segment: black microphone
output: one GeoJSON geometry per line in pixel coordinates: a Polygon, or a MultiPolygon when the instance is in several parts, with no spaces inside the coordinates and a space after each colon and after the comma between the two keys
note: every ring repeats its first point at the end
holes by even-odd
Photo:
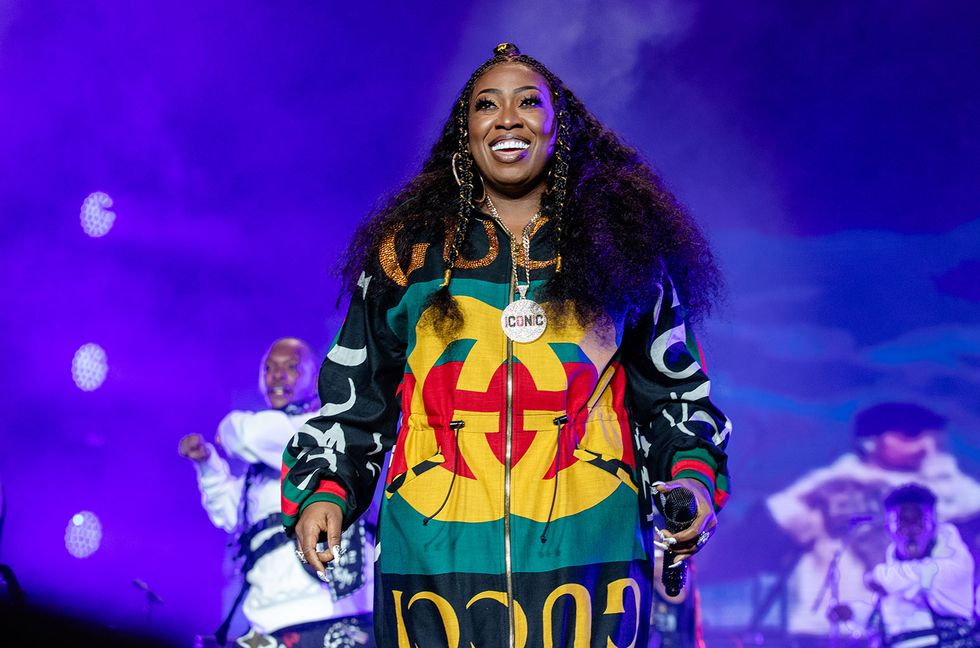
{"type": "MultiPolygon", "coordinates": [[[[666,530],[674,534],[689,528],[697,516],[697,502],[693,494],[689,489],[682,487],[677,487],[665,493],[659,493],[658,507],[664,518],[666,530]]],[[[683,562],[671,568],[674,557],[674,553],[668,550],[664,552],[662,572],[662,581],[666,594],[671,597],[678,596],[686,583],[687,575],[687,563],[683,562]]]]}

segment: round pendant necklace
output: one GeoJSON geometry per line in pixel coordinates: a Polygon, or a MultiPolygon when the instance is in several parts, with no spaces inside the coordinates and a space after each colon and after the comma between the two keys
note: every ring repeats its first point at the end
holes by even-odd
{"type": "MultiPolygon", "coordinates": [[[[523,252],[526,285],[520,284],[517,267],[517,252],[512,244],[512,281],[520,298],[513,301],[503,310],[501,317],[501,326],[506,336],[514,342],[527,343],[537,340],[544,332],[547,326],[547,317],[541,305],[526,296],[531,286],[529,265],[530,257],[530,238],[529,233],[540,215],[539,211],[531,219],[522,232],[521,241],[523,252]]],[[[486,203],[491,215],[505,231],[509,231],[501,219],[489,196],[486,196],[486,203]]]]}
{"type": "Polygon", "coordinates": [[[536,301],[526,298],[527,286],[518,284],[517,288],[521,298],[512,302],[503,311],[501,317],[501,326],[506,336],[515,342],[526,343],[537,340],[545,331],[547,324],[547,319],[543,309],[536,301]]]}

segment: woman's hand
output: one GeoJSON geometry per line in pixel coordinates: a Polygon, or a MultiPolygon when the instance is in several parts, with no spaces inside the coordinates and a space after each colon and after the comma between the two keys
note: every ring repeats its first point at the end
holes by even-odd
{"type": "Polygon", "coordinates": [[[676,564],[701,550],[713,533],[717,523],[717,519],[708,489],[698,480],[691,478],[680,478],[656,485],[658,492],[665,493],[676,488],[685,487],[693,493],[697,504],[697,511],[696,516],[692,523],[687,529],[674,533],[664,530],[658,530],[659,539],[655,539],[662,550],[666,544],[667,549],[675,556],[672,564],[676,564]]]}
{"type": "Polygon", "coordinates": [[[210,451],[201,434],[192,433],[187,435],[180,439],[178,447],[178,451],[181,456],[195,462],[202,462],[207,460],[210,455],[210,451]]]}
{"type": "Polygon", "coordinates": [[[301,561],[306,562],[314,568],[322,581],[327,582],[325,566],[339,555],[343,520],[343,513],[339,506],[330,502],[313,502],[304,509],[296,526],[297,555],[301,561]],[[321,537],[325,537],[329,550],[317,553],[316,546],[321,537]]]}

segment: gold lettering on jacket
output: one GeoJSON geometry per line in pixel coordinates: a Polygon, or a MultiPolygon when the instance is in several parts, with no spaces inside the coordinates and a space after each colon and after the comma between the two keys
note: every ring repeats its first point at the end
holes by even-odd
{"type": "Polygon", "coordinates": [[[552,635],[552,610],[558,599],[564,596],[570,596],[575,606],[575,620],[573,648],[589,648],[591,641],[592,610],[590,593],[583,585],[570,583],[558,587],[550,593],[544,604],[543,613],[543,631],[545,648],[554,648],[554,639],[552,635]]]}
{"type": "MultiPolygon", "coordinates": [[[[519,602],[515,601],[514,619],[515,621],[515,642],[516,648],[525,648],[527,642],[528,628],[527,618],[519,602]]],[[[498,591],[485,591],[476,595],[467,603],[466,608],[469,609],[473,604],[482,600],[490,600],[495,601],[506,607],[507,605],[507,596],[506,592],[498,591]]],[[[471,641],[470,648],[476,648],[471,641]]]]}
{"type": "MultiPolygon", "coordinates": [[[[556,264],[557,260],[557,255],[545,261],[541,261],[532,259],[525,259],[522,248],[518,245],[519,253],[519,264],[529,270],[534,270],[544,268],[556,264]]],[[[529,239],[534,237],[543,225],[548,222],[549,218],[544,215],[537,220],[529,233],[529,239]]]]}
{"type": "MultiPolygon", "coordinates": [[[[422,591],[416,594],[410,599],[406,609],[410,610],[415,603],[419,601],[429,601],[434,604],[439,614],[447,636],[447,640],[449,648],[458,648],[460,637],[460,629],[458,619],[450,603],[443,597],[433,592],[422,591]]],[[[420,648],[417,644],[415,648],[420,648]]]]}
{"type": "Polygon", "coordinates": [[[411,256],[408,268],[403,270],[399,261],[396,249],[396,237],[403,227],[399,225],[393,228],[391,232],[382,239],[378,252],[380,265],[388,277],[399,286],[407,286],[409,275],[424,264],[425,255],[429,247],[429,243],[419,243],[412,245],[411,256]]]}
{"type": "MultiPolygon", "coordinates": [[[[397,254],[396,237],[404,226],[398,225],[382,239],[378,251],[380,265],[388,277],[399,286],[407,286],[409,276],[424,265],[425,256],[429,248],[429,243],[417,243],[412,246],[408,268],[403,268],[397,254]]],[[[499,254],[500,243],[492,222],[488,220],[480,220],[488,242],[488,250],[481,259],[467,259],[460,255],[453,265],[460,269],[477,269],[489,266],[495,261],[499,254]]],[[[524,258],[523,250],[518,246],[514,246],[518,264],[531,270],[535,270],[551,266],[556,263],[556,257],[543,261],[524,258]]],[[[450,230],[446,236],[443,252],[443,260],[448,259],[453,234],[450,230]]],[[[547,217],[542,217],[535,224],[530,233],[531,238],[548,221],[547,217]]]]}
{"type": "Polygon", "coordinates": [[[402,612],[402,601],[403,591],[393,590],[392,593],[394,601],[395,614],[396,620],[398,648],[412,648],[409,641],[407,631],[402,612]]]}
{"type": "MultiPolygon", "coordinates": [[[[545,648],[554,648],[552,611],[562,597],[570,597],[574,610],[574,639],[573,648],[588,648],[591,644],[592,616],[592,594],[584,585],[569,583],[556,587],[544,601],[541,617],[545,648]]],[[[434,604],[441,620],[450,648],[458,648],[461,637],[460,618],[450,602],[440,595],[430,591],[419,592],[412,596],[407,605],[403,607],[403,591],[392,590],[397,631],[397,648],[413,648],[410,642],[406,622],[406,612],[419,601],[428,601],[434,604]]],[[[640,585],[634,578],[621,578],[608,583],[606,590],[606,606],[602,615],[614,615],[625,614],[626,590],[632,590],[634,612],[634,624],[633,638],[625,648],[635,648],[642,619],[640,612],[640,585]]],[[[516,648],[525,648],[529,634],[528,618],[521,604],[514,600],[516,648]]],[[[507,606],[507,596],[504,591],[486,590],[473,596],[460,613],[466,615],[476,603],[487,600],[507,606]]],[[[606,637],[606,648],[618,648],[611,638],[606,637]]],[[[471,642],[470,648],[476,648],[471,642]]],[[[472,623],[477,621],[466,619],[472,623]]]]}
{"type": "MultiPolygon", "coordinates": [[[[607,606],[603,614],[625,614],[625,593],[627,589],[632,589],[635,608],[635,626],[633,638],[626,648],[635,648],[639,632],[640,616],[640,586],[633,578],[622,578],[609,583],[607,587],[607,606]]],[[[611,639],[607,637],[607,648],[618,648],[611,639]]]]}
{"type": "MultiPolygon", "coordinates": [[[[457,259],[454,264],[456,268],[465,269],[476,269],[489,266],[497,257],[499,253],[499,241],[495,231],[491,222],[483,219],[482,224],[485,231],[488,243],[488,251],[481,259],[473,260],[463,258],[461,254],[457,259]]],[[[447,236],[444,248],[444,258],[448,258],[451,244],[452,232],[447,236]]]]}

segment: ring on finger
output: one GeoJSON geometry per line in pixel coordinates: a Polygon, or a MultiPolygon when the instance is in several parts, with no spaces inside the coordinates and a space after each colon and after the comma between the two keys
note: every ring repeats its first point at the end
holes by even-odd
{"type": "Polygon", "coordinates": [[[304,551],[298,549],[294,551],[296,552],[297,557],[302,564],[308,564],[308,560],[306,559],[304,551]]]}

